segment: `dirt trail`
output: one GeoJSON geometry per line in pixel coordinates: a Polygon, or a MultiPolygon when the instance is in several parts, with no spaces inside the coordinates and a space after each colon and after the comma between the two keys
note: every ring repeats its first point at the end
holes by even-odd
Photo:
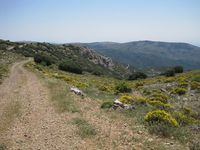
{"type": "Polygon", "coordinates": [[[0,87],[0,106],[1,104],[0,114],[1,122],[0,143],[6,145],[8,149],[27,150],[25,149],[31,150],[42,149],[40,150],[53,149],[75,149],[74,145],[78,146],[80,144],[71,144],[73,139],[74,130],[72,125],[66,123],[67,117],[60,114],[56,113],[50,103],[48,95],[48,91],[45,87],[36,76],[36,75],[24,69],[23,65],[30,60],[28,60],[16,63],[11,67],[10,77],[6,79],[0,87]],[[8,111],[11,104],[15,103],[19,104],[15,107],[19,107],[18,117],[16,117],[15,111],[8,111]]]}

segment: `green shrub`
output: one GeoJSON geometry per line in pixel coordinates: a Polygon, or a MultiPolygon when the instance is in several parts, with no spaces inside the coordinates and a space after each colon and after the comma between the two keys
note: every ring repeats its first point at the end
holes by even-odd
{"type": "Polygon", "coordinates": [[[147,103],[147,98],[142,96],[134,96],[133,99],[135,100],[135,104],[137,104],[146,105],[147,103]]]}
{"type": "Polygon", "coordinates": [[[145,84],[142,82],[136,82],[135,84],[135,88],[137,88],[143,86],[145,84]]]}
{"type": "Polygon", "coordinates": [[[50,65],[54,63],[54,62],[50,56],[43,54],[37,54],[34,56],[34,60],[37,64],[38,63],[49,66],[50,65]]]}
{"type": "Polygon", "coordinates": [[[182,81],[178,83],[178,87],[180,87],[184,88],[188,87],[188,83],[184,81],[182,81]]]}
{"type": "Polygon", "coordinates": [[[119,100],[120,101],[125,104],[132,104],[134,101],[133,97],[132,97],[128,95],[124,95],[120,97],[119,100]]]}
{"type": "Polygon", "coordinates": [[[76,87],[81,88],[88,87],[90,86],[86,83],[82,82],[78,82],[76,85],[76,87]]]}
{"type": "Polygon", "coordinates": [[[131,74],[128,78],[128,80],[132,80],[143,79],[147,78],[147,75],[145,73],[141,72],[135,72],[131,74]]]}
{"type": "Polygon", "coordinates": [[[200,82],[200,75],[197,75],[193,77],[192,80],[193,81],[200,82]]]}
{"type": "Polygon", "coordinates": [[[169,109],[173,107],[169,104],[166,104],[160,101],[154,100],[153,101],[149,101],[149,104],[156,107],[156,108],[161,109],[169,109]]]}
{"type": "Polygon", "coordinates": [[[112,91],[112,87],[111,89],[110,86],[102,84],[100,85],[98,85],[98,90],[106,92],[111,92],[112,91]]]}
{"type": "Polygon", "coordinates": [[[103,74],[102,72],[98,70],[94,70],[93,72],[92,70],[92,74],[98,76],[104,75],[103,74]]]}
{"type": "Polygon", "coordinates": [[[82,70],[80,66],[74,63],[70,62],[63,62],[59,64],[59,69],[65,71],[72,72],[73,73],[82,74],[82,70]]]}
{"type": "Polygon", "coordinates": [[[175,72],[174,69],[169,69],[171,70],[167,70],[164,74],[166,77],[170,77],[175,76],[175,72]]]}
{"type": "Polygon", "coordinates": [[[200,119],[199,116],[198,112],[193,111],[192,109],[188,107],[184,107],[182,111],[183,113],[184,114],[191,117],[195,119],[200,119]]]}
{"type": "Polygon", "coordinates": [[[183,113],[187,115],[191,115],[192,113],[192,109],[187,107],[184,107],[183,109],[183,113]]]}
{"type": "Polygon", "coordinates": [[[113,102],[111,101],[106,101],[102,103],[101,108],[105,109],[106,108],[111,108],[113,106],[113,102]]]}
{"type": "Polygon", "coordinates": [[[177,79],[178,82],[187,82],[188,81],[187,77],[183,76],[179,76],[177,79]]]}
{"type": "Polygon", "coordinates": [[[159,101],[163,103],[167,103],[168,101],[168,96],[167,96],[162,93],[154,93],[150,96],[149,100],[150,98],[150,101],[159,101]]]}
{"type": "Polygon", "coordinates": [[[192,81],[191,84],[191,89],[193,90],[200,89],[200,83],[196,81],[192,81]]]}
{"type": "Polygon", "coordinates": [[[143,94],[148,95],[149,95],[153,92],[148,88],[144,88],[146,89],[143,89],[143,94]]]}
{"type": "Polygon", "coordinates": [[[183,67],[181,66],[176,66],[173,68],[175,73],[183,73],[183,67]]]}
{"type": "Polygon", "coordinates": [[[170,83],[175,81],[175,77],[170,77],[163,79],[164,83],[170,83]]]}
{"type": "Polygon", "coordinates": [[[126,93],[131,92],[131,88],[124,82],[120,82],[119,84],[115,86],[116,93],[126,93]]]}
{"type": "Polygon", "coordinates": [[[178,125],[178,123],[175,118],[173,118],[170,114],[163,110],[155,110],[153,111],[152,111],[146,114],[145,117],[145,121],[152,123],[153,122],[162,122],[170,126],[172,126],[177,127],[178,125]]]}
{"type": "Polygon", "coordinates": [[[186,93],[187,91],[187,89],[178,87],[174,88],[171,92],[171,94],[175,94],[182,95],[186,93]]]}
{"type": "Polygon", "coordinates": [[[181,112],[177,112],[175,113],[174,114],[174,115],[176,119],[180,125],[188,125],[195,124],[199,121],[195,119],[194,118],[187,115],[181,112]]]}

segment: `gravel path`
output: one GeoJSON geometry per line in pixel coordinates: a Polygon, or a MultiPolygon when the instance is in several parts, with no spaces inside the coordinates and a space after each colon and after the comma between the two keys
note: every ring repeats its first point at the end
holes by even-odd
{"type": "Polygon", "coordinates": [[[1,107],[0,111],[1,123],[0,144],[5,144],[8,149],[19,150],[40,150],[71,149],[75,149],[79,144],[71,141],[76,141],[76,136],[73,136],[75,128],[71,124],[65,123],[68,119],[66,115],[56,113],[50,103],[48,95],[48,90],[42,84],[36,75],[24,69],[22,66],[30,60],[26,61],[19,62],[13,65],[11,69],[10,76],[0,87],[0,103],[1,107]],[[8,111],[8,109],[11,105],[16,103],[20,110],[17,118],[15,113],[16,112],[8,111]],[[14,115],[14,117],[11,116],[14,115]]]}

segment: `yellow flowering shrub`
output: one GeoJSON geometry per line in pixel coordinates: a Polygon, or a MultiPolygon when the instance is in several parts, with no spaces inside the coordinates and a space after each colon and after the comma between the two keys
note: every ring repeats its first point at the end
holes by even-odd
{"type": "Polygon", "coordinates": [[[186,88],[176,87],[172,89],[171,94],[173,94],[184,95],[187,91],[187,89],[186,88]]]}
{"type": "Polygon", "coordinates": [[[133,97],[132,97],[128,95],[124,95],[120,97],[119,100],[120,101],[125,104],[132,104],[134,101],[133,97]]]}
{"type": "Polygon", "coordinates": [[[153,111],[152,111],[146,114],[144,118],[146,120],[144,121],[151,122],[161,122],[167,124],[171,126],[178,127],[179,125],[175,118],[172,117],[171,114],[170,114],[163,110],[155,110],[153,111]]]}
{"type": "Polygon", "coordinates": [[[199,89],[200,89],[200,82],[194,81],[192,81],[191,84],[191,88],[192,90],[199,89]]]}
{"type": "Polygon", "coordinates": [[[163,93],[154,93],[150,96],[149,100],[150,98],[150,101],[159,101],[163,103],[167,103],[168,101],[168,96],[163,93]]]}

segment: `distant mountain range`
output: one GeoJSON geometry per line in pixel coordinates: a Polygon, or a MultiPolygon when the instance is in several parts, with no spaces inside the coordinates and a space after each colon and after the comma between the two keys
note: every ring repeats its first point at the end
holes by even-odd
{"type": "Polygon", "coordinates": [[[78,43],[78,45],[88,47],[93,49],[101,54],[105,55],[111,58],[116,61],[126,64],[128,64],[137,68],[154,68],[167,67],[179,65],[183,66],[186,69],[199,69],[200,67],[200,47],[195,46],[187,43],[174,43],[166,42],[144,41],[137,41],[136,42],[120,43],[110,42],[106,42],[84,43],[78,43]]]}

